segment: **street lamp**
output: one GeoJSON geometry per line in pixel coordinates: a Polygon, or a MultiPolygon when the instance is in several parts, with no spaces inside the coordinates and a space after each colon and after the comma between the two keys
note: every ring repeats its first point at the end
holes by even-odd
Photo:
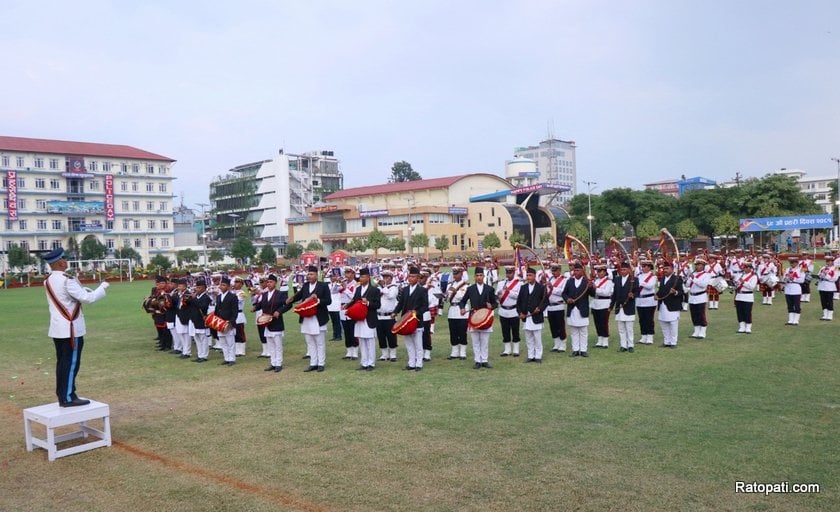
{"type": "Polygon", "coordinates": [[[593,181],[585,181],[584,179],[583,183],[587,185],[588,189],[588,213],[587,218],[589,225],[590,251],[590,255],[594,254],[593,241],[592,220],[595,218],[592,216],[591,203],[591,193],[594,188],[593,185],[597,185],[597,183],[593,181]]]}
{"type": "Polygon", "coordinates": [[[840,248],[840,158],[836,157],[832,157],[831,160],[837,163],[838,170],[837,191],[837,199],[836,203],[838,210],[838,222],[837,231],[835,235],[835,243],[837,243],[840,248]]]}
{"type": "Polygon", "coordinates": [[[201,234],[203,241],[204,265],[206,267],[208,266],[207,247],[206,219],[205,208],[210,205],[206,203],[196,203],[196,207],[197,206],[201,207],[202,213],[202,230],[201,234]]]}
{"type": "Polygon", "coordinates": [[[237,219],[241,217],[240,215],[236,214],[228,214],[229,217],[233,218],[233,236],[234,240],[236,239],[236,235],[237,219]]]}

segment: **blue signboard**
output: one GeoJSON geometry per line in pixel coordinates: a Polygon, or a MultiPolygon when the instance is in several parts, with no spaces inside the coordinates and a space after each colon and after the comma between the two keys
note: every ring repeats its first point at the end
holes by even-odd
{"type": "Polygon", "coordinates": [[[831,214],[823,214],[819,215],[809,215],[763,218],[740,219],[739,225],[741,232],[780,231],[795,229],[820,229],[833,227],[833,218],[831,214]]]}
{"type": "Polygon", "coordinates": [[[105,209],[105,205],[104,201],[75,201],[49,200],[47,203],[47,213],[74,214],[104,214],[105,209]]]}

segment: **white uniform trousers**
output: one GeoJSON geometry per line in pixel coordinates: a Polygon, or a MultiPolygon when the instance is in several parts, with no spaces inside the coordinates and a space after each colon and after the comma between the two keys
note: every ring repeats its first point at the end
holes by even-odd
{"type": "Polygon", "coordinates": [[[174,324],[173,341],[173,350],[181,351],[183,355],[185,348],[188,355],[191,349],[190,328],[190,323],[184,324],[180,323],[177,319],[174,324]]]}
{"type": "Polygon", "coordinates": [[[207,334],[203,331],[199,330],[194,335],[196,346],[197,358],[202,359],[209,359],[210,343],[209,334],[207,334]]]}
{"type": "Polygon", "coordinates": [[[634,348],[634,321],[617,321],[620,338],[620,344],[621,348],[634,348]]]}
{"type": "Polygon", "coordinates": [[[660,320],[660,326],[663,333],[663,341],[664,345],[673,346],[677,346],[678,329],[679,319],[672,321],[664,321],[660,320]]]}
{"type": "Polygon", "coordinates": [[[326,331],[324,330],[316,334],[304,334],[307,346],[307,351],[310,356],[310,366],[325,366],[326,350],[326,331]]]}
{"type": "Polygon", "coordinates": [[[375,367],[376,338],[358,338],[359,342],[360,358],[360,363],[362,367],[375,367]]]}
{"type": "Polygon", "coordinates": [[[542,359],[543,352],[542,337],[541,339],[542,330],[526,330],[524,332],[525,334],[528,359],[542,359]]]}
{"type": "Polygon", "coordinates": [[[235,328],[231,327],[225,332],[218,331],[218,345],[222,348],[224,361],[229,362],[235,362],[236,358],[235,351],[235,328]]]}
{"type": "Polygon", "coordinates": [[[173,342],[173,346],[172,350],[181,351],[181,340],[178,336],[175,329],[175,322],[167,322],[167,327],[171,335],[173,342]]]}
{"type": "Polygon", "coordinates": [[[588,352],[588,325],[584,326],[567,326],[572,343],[572,350],[575,352],[582,352],[580,353],[588,352]]]}
{"type": "Polygon", "coordinates": [[[472,339],[474,356],[474,361],[477,363],[487,363],[489,354],[489,343],[491,331],[487,330],[472,330],[470,333],[472,339]]]}
{"type": "Polygon", "coordinates": [[[284,331],[274,332],[267,329],[264,331],[266,342],[266,347],[270,360],[271,366],[276,367],[282,367],[283,362],[284,348],[283,346],[285,333],[284,331]]]}
{"type": "Polygon", "coordinates": [[[423,357],[424,353],[423,346],[423,328],[418,328],[413,334],[403,336],[408,358],[408,366],[412,368],[423,368],[423,357]]]}

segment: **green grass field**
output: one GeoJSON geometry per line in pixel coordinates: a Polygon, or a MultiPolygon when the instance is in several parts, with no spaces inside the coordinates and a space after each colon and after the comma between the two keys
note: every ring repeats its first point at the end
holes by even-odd
{"type": "MultiPolygon", "coordinates": [[[[45,451],[25,452],[21,410],[54,401],[54,349],[47,333],[48,315],[43,288],[0,290],[0,309],[3,318],[0,425],[0,511],[107,511],[118,510],[182,511],[357,510],[838,510],[840,462],[840,330],[837,323],[820,322],[819,302],[804,305],[801,327],[786,327],[783,297],[771,307],[755,305],[754,335],[737,335],[731,296],[725,296],[719,311],[710,311],[709,339],[692,341],[688,313],[683,314],[677,351],[638,345],[635,354],[619,353],[614,325],[610,350],[591,349],[587,360],[547,352],[543,365],[523,364],[523,358],[500,358],[501,334],[493,333],[490,370],[473,371],[471,349],[467,361],[446,361],[449,348],[445,317],[438,320],[433,359],[421,373],[405,372],[401,345],[399,363],[379,363],[375,372],[355,372],[358,362],[342,361],[343,343],[329,343],[326,373],[305,373],[304,349],[294,313],[288,313],[284,372],[266,372],[252,318],[248,327],[249,354],[233,367],[219,366],[220,356],[214,351],[208,364],[196,364],[153,350],[154,329],[139,306],[151,283],[113,284],[105,301],[85,307],[88,331],[78,386],[80,395],[111,404],[114,446],[48,462],[45,451]],[[737,481],[820,483],[820,494],[735,494],[737,481]]],[[[552,347],[547,330],[542,335],[547,349],[552,347]]]]}

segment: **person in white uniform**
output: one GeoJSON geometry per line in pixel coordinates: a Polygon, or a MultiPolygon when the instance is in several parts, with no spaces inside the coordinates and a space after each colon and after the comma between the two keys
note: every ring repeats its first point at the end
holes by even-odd
{"type": "Polygon", "coordinates": [[[753,264],[750,260],[745,260],[740,264],[743,271],[738,278],[734,278],[735,288],[734,290],[736,314],[739,325],[737,333],[751,334],[752,324],[752,312],[754,300],[754,292],[759,286],[758,276],[754,271],[753,264]]]}

